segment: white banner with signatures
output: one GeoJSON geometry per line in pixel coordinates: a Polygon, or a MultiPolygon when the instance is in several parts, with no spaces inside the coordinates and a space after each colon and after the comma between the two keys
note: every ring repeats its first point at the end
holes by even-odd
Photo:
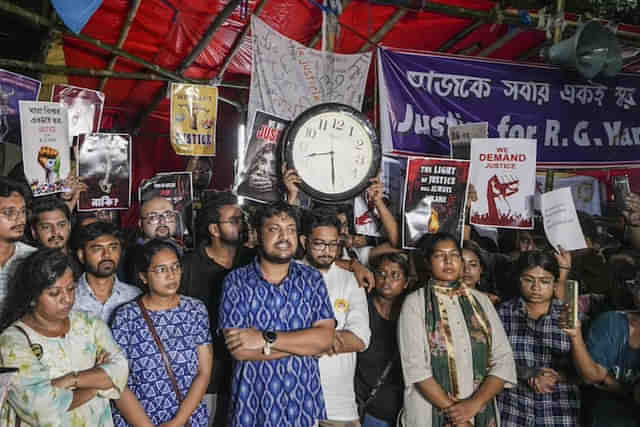
{"type": "Polygon", "coordinates": [[[251,25],[253,37],[251,85],[248,110],[248,130],[252,124],[256,110],[261,110],[288,120],[292,120],[309,107],[326,102],[334,102],[347,104],[361,111],[367,77],[372,56],[371,52],[359,54],[338,54],[316,50],[308,47],[284,36],[271,28],[262,20],[253,15],[251,25]]]}

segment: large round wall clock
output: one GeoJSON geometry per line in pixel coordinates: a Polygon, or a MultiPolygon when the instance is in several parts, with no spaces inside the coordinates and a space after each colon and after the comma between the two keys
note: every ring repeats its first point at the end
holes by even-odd
{"type": "Polygon", "coordinates": [[[284,141],[284,156],[288,167],[296,170],[301,180],[300,189],[313,198],[324,202],[338,202],[352,198],[364,190],[369,185],[369,179],[376,176],[380,167],[381,151],[378,138],[373,126],[366,116],[357,110],[347,105],[335,103],[326,103],[309,108],[298,116],[288,128],[284,141]]]}

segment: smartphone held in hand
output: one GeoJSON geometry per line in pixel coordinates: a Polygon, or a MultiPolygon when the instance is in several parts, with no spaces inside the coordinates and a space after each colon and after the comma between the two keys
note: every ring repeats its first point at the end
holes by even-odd
{"type": "Polygon", "coordinates": [[[621,212],[623,212],[629,209],[629,207],[625,201],[625,199],[631,193],[628,175],[622,175],[618,176],[613,176],[613,184],[615,197],[615,201],[617,209],[621,212]]]}
{"type": "Polygon", "coordinates": [[[565,297],[567,305],[568,314],[567,319],[567,329],[575,329],[578,325],[578,315],[579,311],[578,304],[579,286],[579,282],[575,280],[567,280],[565,286],[566,286],[565,293],[565,297]]]}

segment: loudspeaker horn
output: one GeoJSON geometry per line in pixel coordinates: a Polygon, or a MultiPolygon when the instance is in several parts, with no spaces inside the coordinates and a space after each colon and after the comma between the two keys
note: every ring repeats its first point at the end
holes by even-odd
{"type": "Polygon", "coordinates": [[[575,68],[585,79],[591,79],[600,73],[606,77],[611,77],[618,73],[622,67],[622,51],[614,34],[603,26],[598,21],[592,20],[582,25],[572,37],[555,44],[549,48],[545,55],[551,64],[575,68]]]}

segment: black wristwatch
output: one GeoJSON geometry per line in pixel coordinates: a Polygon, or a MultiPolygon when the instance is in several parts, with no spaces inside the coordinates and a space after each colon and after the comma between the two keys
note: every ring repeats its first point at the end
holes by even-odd
{"type": "Polygon", "coordinates": [[[271,351],[271,347],[276,340],[277,338],[277,333],[272,331],[263,331],[262,334],[264,341],[265,339],[265,344],[263,348],[263,354],[267,356],[270,355],[271,351]]]}

